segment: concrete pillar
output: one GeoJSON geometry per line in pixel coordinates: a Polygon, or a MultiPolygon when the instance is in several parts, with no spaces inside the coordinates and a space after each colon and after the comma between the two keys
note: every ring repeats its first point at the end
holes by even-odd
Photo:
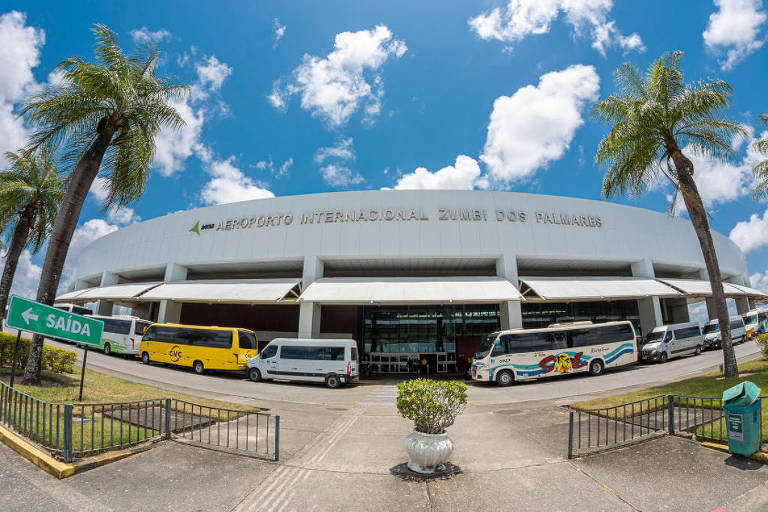
{"type": "MultiPolygon", "coordinates": [[[[655,327],[663,324],[663,319],[660,300],[658,296],[653,296],[647,298],[638,300],[638,310],[640,318],[640,325],[641,333],[644,337],[648,333],[655,327]]],[[[651,259],[645,259],[631,264],[631,268],[633,277],[652,278],[656,278],[651,259]]]]}
{"type": "MultiPolygon", "coordinates": [[[[738,315],[744,315],[751,309],[750,302],[748,298],[744,297],[735,299],[735,303],[738,315]]],[[[742,275],[738,277],[735,281],[736,284],[739,284],[747,287],[751,286],[747,276],[742,275]]]]}
{"type": "MultiPolygon", "coordinates": [[[[300,302],[298,338],[318,338],[320,335],[321,305],[313,302],[300,302]]],[[[311,283],[323,276],[324,266],[322,260],[318,257],[313,255],[309,255],[304,258],[302,278],[302,289],[306,289],[311,283]]]]}
{"type": "MultiPolygon", "coordinates": [[[[161,300],[158,313],[158,323],[180,323],[182,303],[169,300],[161,300]]],[[[187,268],[181,265],[174,263],[170,263],[166,265],[164,278],[164,282],[182,281],[187,279],[187,268]]]]}
{"type": "Polygon", "coordinates": [[[75,286],[74,284],[73,290],[80,290],[85,289],[90,287],[88,281],[83,279],[79,279],[75,281],[75,286]]]}
{"type": "MultiPolygon", "coordinates": [[[[96,302],[95,313],[99,315],[108,316],[112,315],[114,303],[101,300],[96,302]]],[[[119,276],[114,273],[104,271],[101,276],[100,287],[110,286],[118,284],[119,276]]]]}
{"type": "MultiPolygon", "coordinates": [[[[708,317],[711,320],[717,318],[717,313],[712,296],[705,299],[708,317]]],[[[699,270],[699,276],[701,280],[709,281],[709,277],[708,273],[705,269],[699,270]]]]}
{"type": "MultiPolygon", "coordinates": [[[[522,314],[521,301],[508,301],[500,304],[500,328],[505,329],[518,328],[522,327],[522,314]]],[[[505,278],[512,283],[515,287],[519,289],[519,282],[516,256],[512,255],[504,255],[496,260],[496,270],[497,276],[505,278]]]]}

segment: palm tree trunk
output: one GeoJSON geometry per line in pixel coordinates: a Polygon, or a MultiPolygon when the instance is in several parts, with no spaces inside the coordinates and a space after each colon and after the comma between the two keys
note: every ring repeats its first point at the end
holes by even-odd
{"type": "MultiPolygon", "coordinates": [[[[37,293],[37,301],[49,305],[53,304],[70,243],[79,218],[83,203],[99,171],[102,160],[114,133],[114,127],[109,122],[105,122],[93,144],[79,161],[71,177],[52,231],[42,270],[37,293]]],[[[43,336],[35,335],[31,344],[23,380],[24,384],[38,384],[40,380],[42,358],[43,336]]]]}
{"type": "Polygon", "coordinates": [[[738,377],[738,368],[730,333],[730,322],[719,265],[707,218],[707,214],[696,185],[692,177],[693,164],[678,150],[672,152],[672,157],[675,164],[679,186],[690,218],[699,241],[709,277],[712,293],[712,300],[715,306],[721,333],[724,363],[723,367],[725,379],[738,377]]]}
{"type": "Polygon", "coordinates": [[[23,250],[26,245],[31,226],[31,208],[27,207],[19,216],[19,220],[15,228],[6,257],[2,278],[0,281],[0,314],[4,315],[19,258],[23,250]]]}

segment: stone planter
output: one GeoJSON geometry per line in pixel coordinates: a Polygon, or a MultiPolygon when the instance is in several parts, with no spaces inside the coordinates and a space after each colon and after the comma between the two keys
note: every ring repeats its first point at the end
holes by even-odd
{"type": "Polygon", "coordinates": [[[431,474],[448,460],[453,451],[454,447],[453,441],[449,438],[447,433],[437,434],[429,434],[418,432],[414,430],[405,440],[405,445],[410,459],[407,465],[410,470],[424,474],[431,474]]]}

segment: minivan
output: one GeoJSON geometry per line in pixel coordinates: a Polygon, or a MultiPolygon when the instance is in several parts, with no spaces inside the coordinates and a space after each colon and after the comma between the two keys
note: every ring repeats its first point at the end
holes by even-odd
{"type": "Polygon", "coordinates": [[[765,333],[768,329],[768,308],[757,308],[749,311],[743,315],[743,319],[745,326],[747,338],[750,339],[754,338],[761,334],[765,333]]]}
{"type": "Polygon", "coordinates": [[[698,322],[688,322],[655,327],[646,337],[645,342],[640,351],[640,361],[654,361],[665,363],[668,359],[689,354],[699,355],[703,348],[703,337],[698,322]]]}
{"type": "Polygon", "coordinates": [[[351,339],[309,339],[275,338],[259,354],[247,362],[247,374],[250,380],[254,381],[278,379],[312,382],[324,382],[330,388],[336,388],[343,384],[359,381],[359,361],[356,341],[351,339]]]}
{"type": "MultiPolygon", "coordinates": [[[[703,331],[704,339],[704,347],[712,349],[722,349],[722,336],[719,326],[719,322],[716,318],[704,325],[703,331]]],[[[731,339],[733,343],[743,343],[746,339],[746,329],[743,319],[739,316],[729,316],[730,324],[730,329],[731,339]]]]}

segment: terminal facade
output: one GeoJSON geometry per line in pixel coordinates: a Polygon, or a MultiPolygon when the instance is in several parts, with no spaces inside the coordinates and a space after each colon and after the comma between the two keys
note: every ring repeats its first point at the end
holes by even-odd
{"type": "MultiPolygon", "coordinates": [[[[384,190],[290,196],[233,203],[179,212],[126,227],[93,242],[77,258],[74,289],[56,298],[58,303],[95,303],[98,314],[110,314],[114,304],[132,308],[132,314],[154,321],[241,327],[255,330],[262,344],[276,337],[351,337],[358,341],[363,359],[385,374],[404,371],[409,357],[425,358],[436,372],[461,371],[483,336],[499,328],[542,327],[556,322],[630,320],[642,335],[658,325],[688,321],[688,303],[710,299],[711,291],[697,238],[689,221],[652,211],[606,202],[543,195],[488,191],[390,191],[384,190]]],[[[734,299],[741,314],[766,296],[749,287],[743,253],[726,236],[713,233],[727,297],[734,299]]],[[[716,314],[708,303],[710,318],[716,314]]]]}

